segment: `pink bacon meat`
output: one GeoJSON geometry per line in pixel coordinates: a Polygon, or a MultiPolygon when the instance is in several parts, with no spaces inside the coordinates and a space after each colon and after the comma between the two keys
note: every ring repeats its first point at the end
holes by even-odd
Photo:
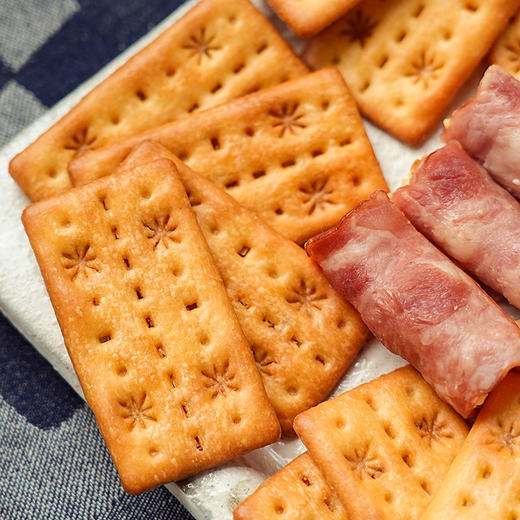
{"type": "Polygon", "coordinates": [[[512,193],[515,197],[520,198],[520,82],[497,65],[492,65],[486,71],[475,96],[452,114],[451,118],[445,122],[446,128],[442,137],[445,142],[454,139],[460,142],[469,155],[481,163],[493,177],[496,181],[512,193]]]}
{"type": "Polygon", "coordinates": [[[391,203],[384,192],[378,191],[344,217],[336,227],[307,241],[306,249],[310,256],[319,263],[329,281],[342,296],[356,307],[362,318],[377,338],[391,351],[403,357],[419,370],[440,396],[449,403],[464,417],[469,417],[475,408],[483,403],[487,395],[510,369],[520,364],[520,330],[515,324],[472,279],[448,259],[411,225],[397,207],[391,203]]]}
{"type": "Polygon", "coordinates": [[[520,203],[490,178],[489,173],[468,156],[457,141],[450,141],[446,146],[432,153],[416,167],[408,185],[399,188],[392,197],[392,201],[402,210],[415,227],[461,265],[490,287],[502,294],[515,306],[520,307],[520,203]]]}

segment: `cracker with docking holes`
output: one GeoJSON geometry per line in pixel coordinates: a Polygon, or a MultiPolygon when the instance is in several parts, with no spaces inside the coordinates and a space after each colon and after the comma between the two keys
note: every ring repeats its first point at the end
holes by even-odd
{"type": "Polygon", "coordinates": [[[197,111],[262,88],[279,83],[306,73],[307,69],[264,17],[246,0],[203,0],[181,19],[88,94],[71,111],[10,162],[10,173],[31,200],[38,200],[64,191],[71,186],[66,164],[75,156],[88,149],[96,148],[197,111]]]}
{"type": "Polygon", "coordinates": [[[173,163],[161,160],[139,168],[109,177],[31,206],[24,212],[23,221],[49,292],[68,350],[88,403],[92,408],[126,491],[139,493],[163,483],[180,479],[278,439],[280,427],[263,387],[251,353],[173,163]]]}
{"type": "Polygon", "coordinates": [[[317,404],[327,397],[367,339],[368,331],[356,311],[333,290],[321,271],[298,245],[278,234],[254,214],[240,205],[230,196],[202,176],[190,169],[163,147],[155,143],[144,142],[120,165],[120,169],[131,168],[161,158],[168,158],[176,163],[180,177],[189,195],[192,206],[219,270],[243,331],[251,347],[268,396],[286,433],[292,433],[292,423],[297,414],[317,404]]]}
{"type": "Polygon", "coordinates": [[[276,518],[282,520],[299,520],[303,518],[326,520],[349,520],[347,513],[336,495],[327,484],[323,476],[308,453],[304,453],[291,462],[280,471],[267,480],[251,495],[234,510],[234,520],[263,520],[271,518],[276,518]]]}
{"type": "Polygon", "coordinates": [[[511,371],[488,397],[469,434],[452,465],[441,487],[435,496],[422,519],[429,520],[442,518],[448,520],[454,519],[461,520],[496,519],[513,520],[520,517],[519,497],[520,481],[520,374],[511,371]]]}
{"type": "Polygon", "coordinates": [[[291,28],[300,37],[307,38],[315,35],[341,16],[354,6],[360,0],[320,0],[320,3],[315,0],[267,0],[279,15],[291,28]]]}
{"type": "Polygon", "coordinates": [[[438,120],[456,92],[487,52],[520,4],[520,0],[462,0],[458,2],[451,0],[363,0],[342,18],[311,41],[304,54],[305,60],[314,68],[334,64],[342,71],[362,113],[384,129],[406,142],[419,143],[438,120]]]}
{"type": "Polygon", "coordinates": [[[376,519],[387,520],[398,518],[419,519],[439,487],[467,434],[467,425],[449,406],[439,399],[432,389],[412,367],[407,366],[354,389],[301,414],[295,419],[294,428],[307,447],[311,456],[329,483],[337,493],[352,520],[376,519]]]}
{"type": "Polygon", "coordinates": [[[326,69],[163,126],[109,147],[87,152],[71,163],[69,171],[75,185],[83,184],[101,176],[110,174],[135,146],[144,140],[153,140],[162,144],[194,169],[225,190],[246,207],[255,211],[276,230],[288,238],[301,242],[333,224],[355,205],[375,190],[387,188],[355,104],[340,74],[335,69],[326,69]]]}
{"type": "Polygon", "coordinates": [[[520,79],[520,12],[510,19],[509,24],[493,46],[489,55],[489,62],[493,64],[498,64],[518,79],[520,79]]]}

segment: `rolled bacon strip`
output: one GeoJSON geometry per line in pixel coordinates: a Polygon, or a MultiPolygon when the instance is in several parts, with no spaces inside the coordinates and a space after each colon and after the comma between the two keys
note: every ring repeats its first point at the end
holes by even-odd
{"type": "Polygon", "coordinates": [[[469,155],[478,161],[487,169],[494,179],[520,200],[520,82],[499,66],[491,65],[485,73],[475,96],[452,114],[451,118],[445,122],[446,128],[442,136],[445,142],[455,139],[460,142],[469,155]]]}
{"type": "Polygon", "coordinates": [[[415,227],[467,270],[496,291],[504,295],[507,301],[520,308],[520,203],[505,190],[493,181],[487,172],[468,155],[456,141],[450,141],[447,145],[431,154],[419,163],[412,175],[408,184],[395,191],[391,199],[405,214],[415,227]]]}
{"type": "Polygon", "coordinates": [[[411,225],[397,207],[391,203],[384,192],[378,191],[344,217],[337,227],[313,238],[306,245],[306,250],[313,259],[319,263],[329,281],[343,297],[356,307],[362,318],[374,334],[388,349],[409,361],[435,389],[439,396],[449,403],[464,417],[469,417],[475,408],[483,403],[487,395],[512,367],[520,366],[520,329],[471,278],[456,266],[411,225]]]}

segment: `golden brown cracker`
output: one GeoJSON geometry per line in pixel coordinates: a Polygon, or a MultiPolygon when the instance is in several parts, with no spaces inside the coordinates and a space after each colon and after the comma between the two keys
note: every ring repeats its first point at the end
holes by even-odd
{"type": "Polygon", "coordinates": [[[312,457],[329,483],[334,488],[352,520],[365,519],[387,520],[398,518],[418,519],[441,484],[450,464],[460,448],[467,433],[467,425],[452,409],[438,398],[431,388],[412,367],[406,366],[300,414],[295,420],[294,428],[307,447],[312,457]]]}
{"type": "Polygon", "coordinates": [[[498,64],[518,79],[520,79],[520,17],[518,11],[510,20],[508,25],[493,46],[488,57],[491,64],[498,64]]]}
{"type": "Polygon", "coordinates": [[[291,520],[301,520],[302,518],[326,520],[349,520],[348,516],[337,496],[328,485],[308,453],[304,453],[266,481],[251,495],[234,510],[234,520],[264,520],[268,519],[291,520]]]}
{"type": "Polygon", "coordinates": [[[304,54],[305,60],[314,68],[334,64],[342,71],[362,113],[384,129],[406,142],[416,143],[422,140],[437,121],[457,91],[487,52],[520,4],[520,0],[463,0],[456,2],[452,0],[364,0],[345,16],[312,40],[304,54]]]}
{"type": "Polygon", "coordinates": [[[279,15],[291,28],[300,37],[307,38],[315,35],[341,16],[354,6],[360,0],[321,0],[317,2],[316,0],[268,0],[271,5],[279,15]]]}
{"type": "Polygon", "coordinates": [[[93,90],[57,123],[10,162],[10,173],[31,200],[38,200],[62,192],[71,186],[66,170],[68,162],[79,153],[92,148],[96,148],[197,111],[303,74],[308,70],[264,17],[246,0],[203,0],[153,42],[132,58],[93,90]]]}
{"type": "Polygon", "coordinates": [[[489,396],[467,438],[450,468],[445,480],[422,518],[428,520],[443,518],[447,520],[454,519],[460,520],[495,519],[512,520],[520,516],[519,498],[520,480],[520,374],[511,372],[489,396]]]}
{"type": "Polygon", "coordinates": [[[155,143],[144,142],[121,164],[120,169],[130,168],[164,157],[176,162],[181,179],[189,195],[192,206],[222,277],[243,331],[251,347],[268,396],[286,433],[291,433],[294,417],[327,397],[367,339],[368,332],[356,311],[333,290],[319,269],[299,246],[281,236],[250,211],[244,208],[219,188],[181,162],[163,147],[155,143]]]}
{"type": "Polygon", "coordinates": [[[42,273],[76,372],[127,491],[138,493],[163,483],[179,479],[273,441],[279,437],[280,427],[267,398],[251,354],[174,166],[170,161],[162,160],[131,171],[109,177],[31,206],[24,212],[23,220],[42,273]]]}
{"type": "Polygon", "coordinates": [[[74,184],[79,185],[112,172],[134,146],[145,140],[153,140],[162,144],[192,168],[201,173],[244,205],[257,213],[276,230],[288,238],[301,242],[320,231],[331,226],[357,203],[370,195],[374,190],[387,188],[355,104],[340,74],[335,69],[326,69],[172,123],[109,147],[88,152],[71,163],[70,171],[74,184]]]}

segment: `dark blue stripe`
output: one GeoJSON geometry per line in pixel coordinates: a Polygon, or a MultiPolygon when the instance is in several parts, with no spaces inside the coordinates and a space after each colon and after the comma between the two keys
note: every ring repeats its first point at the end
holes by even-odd
{"type": "Polygon", "coordinates": [[[16,331],[0,313],[0,365],[2,372],[0,379],[0,395],[33,425],[43,429],[59,426],[65,420],[71,416],[75,409],[82,406],[83,402],[46,360],[16,331]]]}
{"type": "Polygon", "coordinates": [[[68,93],[96,72],[183,3],[179,0],[129,0],[121,2],[110,0],[81,0],[81,9],[66,22],[59,31],[49,38],[45,44],[33,54],[24,66],[13,77],[36,96],[45,105],[49,107],[53,105],[68,93]]]}

